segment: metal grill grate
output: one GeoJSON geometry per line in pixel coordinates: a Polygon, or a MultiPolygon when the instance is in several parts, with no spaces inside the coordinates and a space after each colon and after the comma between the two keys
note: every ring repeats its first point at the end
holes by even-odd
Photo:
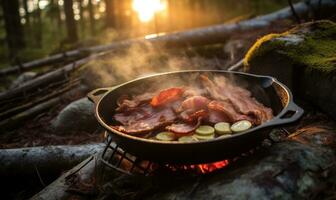
{"type": "Polygon", "coordinates": [[[113,142],[111,137],[109,135],[107,138],[107,144],[101,156],[101,162],[106,166],[125,174],[131,175],[134,174],[139,174],[147,176],[148,175],[152,172],[152,167],[153,163],[147,160],[143,160],[136,157],[126,152],[122,149],[115,143],[113,142]]]}
{"type": "MultiPolygon", "coordinates": [[[[108,167],[119,172],[130,175],[138,174],[147,176],[152,174],[158,167],[163,167],[170,170],[175,171],[197,171],[197,165],[184,166],[184,165],[179,166],[177,165],[161,165],[157,163],[150,161],[141,159],[128,153],[121,148],[115,143],[112,140],[112,138],[108,132],[105,132],[106,138],[106,146],[102,154],[100,159],[104,166],[108,167]]],[[[227,162],[234,162],[240,158],[252,155],[256,149],[261,147],[256,147],[255,149],[251,149],[250,151],[231,159],[227,162]]],[[[282,135],[282,137],[290,137],[290,133],[287,129],[283,128],[278,129],[282,135]]],[[[279,142],[279,140],[272,139],[268,142],[274,143],[279,142]]]]}

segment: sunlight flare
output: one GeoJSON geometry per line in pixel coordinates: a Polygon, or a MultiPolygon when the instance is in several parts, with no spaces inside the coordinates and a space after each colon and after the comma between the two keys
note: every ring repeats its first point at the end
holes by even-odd
{"type": "Polygon", "coordinates": [[[162,11],[166,9],[166,2],[165,2],[161,0],[133,0],[133,2],[132,6],[134,11],[138,13],[139,20],[142,22],[148,22],[154,18],[155,13],[162,11]]]}

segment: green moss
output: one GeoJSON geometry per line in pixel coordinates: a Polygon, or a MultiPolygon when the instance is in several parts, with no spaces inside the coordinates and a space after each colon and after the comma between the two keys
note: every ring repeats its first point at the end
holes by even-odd
{"type": "Polygon", "coordinates": [[[326,20],[317,22],[307,23],[299,26],[287,32],[280,34],[270,34],[258,40],[247,53],[244,60],[245,67],[246,71],[250,66],[254,59],[259,58],[268,52],[275,51],[277,55],[281,55],[287,57],[294,65],[301,66],[306,66],[308,70],[316,70],[324,72],[332,72],[336,70],[336,23],[326,20]]]}

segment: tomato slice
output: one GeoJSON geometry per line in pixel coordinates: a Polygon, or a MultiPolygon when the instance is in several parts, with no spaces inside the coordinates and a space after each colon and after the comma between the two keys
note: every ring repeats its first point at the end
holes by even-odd
{"type": "Polygon", "coordinates": [[[151,103],[150,101],[151,106],[156,107],[166,104],[170,102],[172,102],[180,98],[182,95],[184,91],[182,88],[170,88],[162,91],[157,95],[152,98],[151,103]]]}

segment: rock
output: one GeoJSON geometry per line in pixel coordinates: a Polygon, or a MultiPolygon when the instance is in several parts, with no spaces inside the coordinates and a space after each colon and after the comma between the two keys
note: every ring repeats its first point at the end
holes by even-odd
{"type": "Polygon", "coordinates": [[[54,128],[56,132],[71,132],[82,131],[91,132],[95,130],[98,126],[98,123],[94,115],[94,104],[85,97],[75,101],[71,103],[62,110],[54,120],[52,120],[52,128],[54,128]]]}
{"type": "Polygon", "coordinates": [[[30,80],[34,79],[37,75],[37,73],[33,72],[25,72],[21,74],[18,78],[13,81],[9,88],[10,89],[16,88],[17,87],[30,80]]]}
{"type": "Polygon", "coordinates": [[[329,114],[336,120],[336,88],[334,87],[336,84],[336,23],[327,20],[323,20],[300,25],[293,29],[281,34],[270,34],[265,36],[257,41],[248,52],[244,60],[245,71],[257,74],[261,74],[273,76],[291,88],[295,96],[299,96],[319,107],[320,109],[329,114]]]}

